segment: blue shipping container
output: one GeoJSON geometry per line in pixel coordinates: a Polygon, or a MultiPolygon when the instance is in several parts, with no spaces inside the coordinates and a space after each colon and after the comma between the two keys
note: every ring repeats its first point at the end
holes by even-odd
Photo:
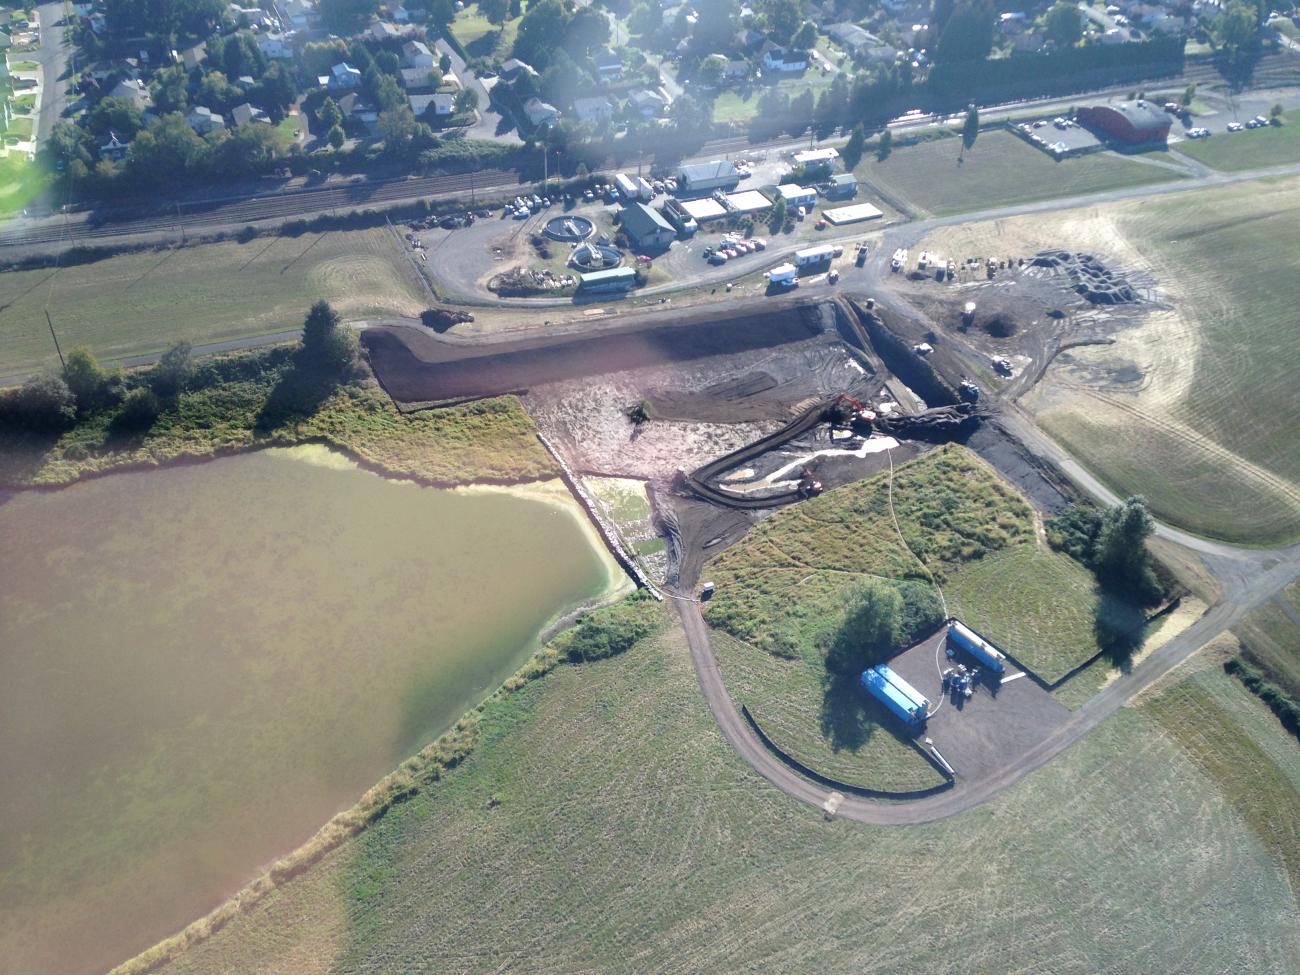
{"type": "Polygon", "coordinates": [[[948,637],[953,640],[961,647],[997,673],[1003,673],[1005,655],[975,632],[957,620],[952,620],[948,628],[948,637]]]}
{"type": "Polygon", "coordinates": [[[919,724],[928,714],[929,702],[909,684],[896,674],[885,663],[862,672],[861,683],[866,690],[879,700],[895,715],[908,724],[919,724]]]}

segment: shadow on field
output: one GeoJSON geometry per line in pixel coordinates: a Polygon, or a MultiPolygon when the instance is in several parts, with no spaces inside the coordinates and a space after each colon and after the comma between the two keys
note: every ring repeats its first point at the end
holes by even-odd
{"type": "Polygon", "coordinates": [[[258,414],[254,429],[257,434],[263,435],[280,427],[292,420],[304,419],[314,414],[339,386],[339,380],[337,376],[306,367],[299,363],[284,371],[276,383],[258,414]]]}
{"type": "Polygon", "coordinates": [[[1099,584],[1096,589],[1096,600],[1094,614],[1094,632],[1096,641],[1106,659],[1123,673],[1127,674],[1132,669],[1132,657],[1144,641],[1147,619],[1144,610],[1134,602],[1116,593],[1106,586],[1099,584]]]}

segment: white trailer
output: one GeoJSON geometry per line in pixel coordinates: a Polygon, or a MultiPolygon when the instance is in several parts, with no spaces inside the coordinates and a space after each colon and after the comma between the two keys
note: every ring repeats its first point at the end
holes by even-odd
{"type": "Polygon", "coordinates": [[[614,182],[620,196],[625,200],[635,200],[639,198],[639,189],[632,177],[620,172],[614,177],[614,182]]]}
{"type": "Polygon", "coordinates": [[[1006,656],[989,642],[959,621],[954,619],[949,622],[948,636],[964,649],[997,673],[1002,673],[1005,667],[1006,656]]]}
{"type": "Polygon", "coordinates": [[[643,201],[648,202],[654,198],[654,191],[650,183],[640,176],[636,176],[633,181],[636,187],[638,198],[643,201]]]}
{"type": "Polygon", "coordinates": [[[770,285],[784,287],[797,286],[797,269],[793,264],[784,263],[771,269],[764,275],[770,285]]]}
{"type": "Polygon", "coordinates": [[[802,267],[827,262],[834,258],[842,255],[844,249],[839,245],[826,244],[795,251],[794,262],[797,267],[802,267]]]}

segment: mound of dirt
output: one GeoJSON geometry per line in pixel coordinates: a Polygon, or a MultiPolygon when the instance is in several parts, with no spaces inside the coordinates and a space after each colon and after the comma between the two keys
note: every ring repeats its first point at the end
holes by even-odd
{"type": "Polygon", "coordinates": [[[470,313],[442,308],[429,308],[419,314],[421,323],[439,333],[444,332],[457,324],[474,322],[474,316],[470,313]]]}
{"type": "Polygon", "coordinates": [[[1092,304],[1120,304],[1137,302],[1139,298],[1125,277],[1109,269],[1092,254],[1064,251],[1043,251],[1035,255],[1031,262],[1033,266],[1062,270],[1068,274],[1073,284],[1073,289],[1092,304]]]}

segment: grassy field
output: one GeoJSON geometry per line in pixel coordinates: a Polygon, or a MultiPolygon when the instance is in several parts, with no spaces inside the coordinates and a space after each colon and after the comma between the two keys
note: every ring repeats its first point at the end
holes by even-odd
{"type": "Polygon", "coordinates": [[[42,188],[47,179],[40,167],[14,156],[1,156],[0,161],[0,221],[16,214],[28,206],[42,188]]]}
{"type": "Polygon", "coordinates": [[[1231,171],[1254,169],[1300,161],[1300,122],[1233,133],[1217,132],[1210,138],[1199,140],[1187,140],[1176,144],[1176,151],[1218,170],[1231,171]]]}
{"type": "Polygon", "coordinates": [[[701,699],[681,633],[675,628],[613,660],[557,671],[490,705],[477,723],[478,743],[468,758],[308,871],[160,971],[172,975],[425,971],[570,973],[580,971],[810,971],[840,973],[1048,971],[1061,975],[1177,970],[1191,974],[1225,971],[1290,974],[1300,943],[1294,922],[1297,902],[1282,870],[1221,790],[1145,710],[1127,709],[1047,766],[981,809],[937,824],[895,830],[831,821],[781,795],[744,766],[722,739],[701,699]]]}
{"type": "Polygon", "coordinates": [[[1293,699],[1300,700],[1300,627],[1295,620],[1300,614],[1300,608],[1289,600],[1290,615],[1280,601],[1285,597],[1278,597],[1277,601],[1266,602],[1256,608],[1234,629],[1242,644],[1243,656],[1250,662],[1266,671],[1293,699]]]}
{"type": "Polygon", "coordinates": [[[425,307],[421,284],[388,230],[372,229],[253,239],[247,243],[229,241],[118,255],[86,265],[0,273],[0,374],[29,371],[58,362],[42,310],[48,308],[64,350],[84,343],[103,359],[160,351],[182,337],[198,344],[297,328],[311,303],[323,297],[347,318],[387,314],[410,315],[425,307]]]}
{"type": "Polygon", "coordinates": [[[1161,183],[1181,177],[1167,168],[1104,154],[1094,154],[1058,162],[1007,131],[983,132],[959,166],[960,141],[956,138],[938,139],[897,148],[883,161],[868,153],[855,171],[859,177],[910,203],[915,209],[939,216],[1123,187],[1161,183]]]}
{"type": "Polygon", "coordinates": [[[1076,562],[1038,546],[1027,502],[970,452],[950,445],[896,469],[893,488],[894,509],[907,544],[927,561],[924,569],[898,540],[889,511],[888,473],[837,489],[761,521],[744,540],[712,561],[705,574],[719,587],[705,614],[711,625],[736,639],[719,641],[718,655],[728,687],[738,702],[748,704],[775,742],[812,768],[854,785],[896,791],[919,788],[938,781],[930,767],[894,735],[890,719],[869,704],[854,682],[827,665],[849,585],[867,575],[898,581],[927,582],[926,567],[941,581],[950,611],[972,621],[1051,682],[1099,652],[1096,623],[1111,608],[1100,601],[1091,574],[1076,562]]]}
{"type": "MultiPolygon", "coordinates": [[[[749,122],[758,115],[760,97],[768,90],[768,86],[739,89],[729,88],[719,93],[713,103],[712,117],[715,122],[749,122]]],[[[809,90],[816,98],[831,85],[834,75],[823,75],[817,71],[809,71],[804,76],[781,80],[775,86],[792,99],[809,90]]]]}
{"type": "Polygon", "coordinates": [[[1069,556],[1032,544],[1020,544],[994,552],[955,571],[945,589],[950,611],[1018,659],[1044,681],[1055,682],[1100,652],[1098,626],[1108,624],[1129,632],[1141,633],[1145,619],[1140,609],[1101,592],[1092,573],[1069,556]]]}
{"type": "Polygon", "coordinates": [[[23,436],[0,429],[0,484],[16,487],[67,483],[89,474],[129,467],[155,465],[182,458],[205,457],[256,447],[319,441],[334,445],[388,471],[442,484],[527,481],[558,476],[554,462],[537,441],[534,426],[516,399],[509,397],[407,415],[400,414],[372,378],[342,389],[308,416],[287,416],[270,423],[265,420],[267,405],[285,372],[288,350],[280,349],[230,355],[210,365],[210,384],[195,383],[172,408],[165,410],[149,430],[127,438],[114,433],[111,411],[93,415],[57,438],[23,436]]]}
{"type": "Polygon", "coordinates": [[[497,54],[503,55],[512,48],[521,18],[508,19],[502,28],[490,22],[479,10],[477,4],[470,4],[458,13],[451,26],[452,32],[471,57],[488,57],[497,54]]]}

